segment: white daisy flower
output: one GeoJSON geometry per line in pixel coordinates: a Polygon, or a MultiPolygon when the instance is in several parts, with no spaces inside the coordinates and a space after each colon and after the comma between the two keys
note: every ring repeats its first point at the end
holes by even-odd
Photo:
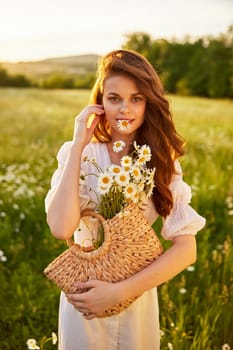
{"type": "Polygon", "coordinates": [[[113,144],[113,150],[114,152],[118,152],[122,151],[125,146],[125,142],[121,140],[117,141],[116,140],[113,144]]]}
{"type": "Polygon", "coordinates": [[[129,182],[130,181],[130,177],[128,173],[124,171],[121,171],[120,173],[115,176],[115,179],[116,183],[120,186],[126,186],[129,182]]]}
{"type": "Polygon", "coordinates": [[[143,145],[139,151],[139,155],[140,157],[144,157],[146,161],[150,161],[151,159],[151,150],[149,146],[145,145],[143,145]]]}
{"type": "Polygon", "coordinates": [[[173,350],[173,347],[172,343],[169,342],[168,344],[168,348],[169,350],[173,350]]]}
{"type": "Polygon", "coordinates": [[[55,332],[52,332],[52,344],[55,345],[56,344],[58,339],[57,340],[57,336],[55,332]]]}
{"type": "Polygon", "coordinates": [[[123,158],[122,156],[121,162],[121,166],[125,168],[126,167],[131,167],[132,163],[132,158],[129,156],[124,156],[123,158]]]}
{"type": "Polygon", "coordinates": [[[130,166],[126,166],[122,168],[124,168],[124,171],[129,172],[130,170],[130,166]]]}
{"type": "Polygon", "coordinates": [[[119,174],[122,170],[123,169],[119,166],[114,164],[112,165],[108,168],[108,171],[113,175],[119,174]]]}
{"type": "Polygon", "coordinates": [[[97,191],[101,194],[103,194],[107,192],[111,186],[113,182],[113,178],[112,177],[109,173],[105,172],[106,173],[101,174],[98,179],[97,187],[97,191]]]}
{"type": "Polygon", "coordinates": [[[130,183],[125,187],[124,191],[125,197],[128,199],[132,199],[132,201],[135,197],[136,194],[137,196],[137,186],[134,184],[132,183],[130,183]]]}
{"type": "Polygon", "coordinates": [[[180,294],[184,294],[188,291],[184,288],[180,288],[179,291],[180,294]]]}
{"type": "Polygon", "coordinates": [[[134,180],[139,181],[140,181],[141,177],[141,172],[139,167],[135,166],[133,166],[130,171],[130,173],[134,179],[134,180]]]}
{"type": "Polygon", "coordinates": [[[196,271],[195,270],[195,268],[192,264],[191,266],[189,266],[185,269],[190,272],[196,271]]]}
{"type": "Polygon", "coordinates": [[[141,154],[137,160],[137,162],[136,162],[138,166],[142,166],[145,165],[146,161],[146,157],[142,155],[141,154]]]}
{"type": "Polygon", "coordinates": [[[26,344],[27,344],[29,350],[37,349],[41,349],[40,348],[37,344],[36,340],[34,339],[28,339],[26,344]]]}
{"type": "Polygon", "coordinates": [[[124,119],[119,120],[117,121],[117,125],[118,129],[122,131],[126,131],[130,129],[131,127],[131,126],[128,120],[124,119]]]}

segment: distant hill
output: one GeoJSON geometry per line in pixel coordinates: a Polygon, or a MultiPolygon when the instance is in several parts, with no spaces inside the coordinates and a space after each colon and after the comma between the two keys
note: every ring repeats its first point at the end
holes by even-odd
{"type": "Polygon", "coordinates": [[[87,55],[82,55],[62,57],[50,58],[38,61],[29,61],[13,63],[5,62],[0,62],[1,66],[6,69],[9,74],[22,74],[31,79],[38,81],[42,80],[54,74],[65,76],[69,76],[76,77],[84,76],[89,73],[95,73],[97,68],[98,61],[100,56],[93,54],[89,54],[87,55]]]}

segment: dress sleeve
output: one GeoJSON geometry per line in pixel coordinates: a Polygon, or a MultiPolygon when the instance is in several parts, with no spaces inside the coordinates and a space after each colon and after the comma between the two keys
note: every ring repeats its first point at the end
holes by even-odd
{"type": "MultiPolygon", "coordinates": [[[[57,154],[58,167],[57,168],[53,174],[51,180],[51,185],[49,190],[45,198],[45,211],[47,214],[48,208],[56,191],[60,181],[66,162],[67,158],[68,158],[70,149],[72,145],[72,141],[68,141],[63,144],[59,150],[57,154]]],[[[90,200],[90,198],[87,191],[86,186],[84,182],[80,182],[79,185],[80,207],[81,211],[82,210],[87,207],[90,200]]],[[[77,189],[77,196],[78,194],[78,187],[77,189]]],[[[82,173],[82,168],[81,171],[82,173]]]]}
{"type": "Polygon", "coordinates": [[[164,220],[162,231],[161,233],[164,239],[170,240],[176,236],[183,235],[191,234],[195,235],[198,231],[204,227],[206,220],[195,211],[189,204],[191,200],[192,195],[190,186],[186,184],[183,180],[182,175],[182,170],[179,162],[176,160],[175,165],[176,170],[180,173],[174,176],[173,180],[169,186],[173,197],[173,207],[169,215],[164,220]]]}

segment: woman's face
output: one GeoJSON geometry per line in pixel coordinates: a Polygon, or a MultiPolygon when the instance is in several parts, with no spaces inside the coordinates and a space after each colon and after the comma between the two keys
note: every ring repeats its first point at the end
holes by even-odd
{"type": "Polygon", "coordinates": [[[117,75],[109,77],[105,80],[103,94],[103,104],[105,112],[105,116],[107,120],[111,127],[111,135],[113,139],[118,139],[123,137],[127,135],[135,136],[136,131],[142,124],[144,120],[145,111],[146,105],[146,100],[143,94],[141,93],[133,80],[125,76],[121,75],[117,75]],[[125,130],[120,130],[123,129],[119,126],[123,123],[123,126],[125,121],[128,126],[125,130]]]}

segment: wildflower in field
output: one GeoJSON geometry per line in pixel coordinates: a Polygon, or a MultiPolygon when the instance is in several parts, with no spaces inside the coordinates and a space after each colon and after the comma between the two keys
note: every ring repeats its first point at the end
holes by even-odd
{"type": "Polygon", "coordinates": [[[6,262],[7,261],[7,257],[5,256],[3,251],[1,249],[0,252],[0,261],[2,262],[6,262]]]}
{"type": "Polygon", "coordinates": [[[162,330],[160,330],[160,338],[162,338],[165,334],[166,333],[162,330]]]}
{"type": "Polygon", "coordinates": [[[229,209],[233,208],[233,197],[231,196],[227,196],[225,201],[228,209],[229,209]]]}
{"type": "Polygon", "coordinates": [[[179,291],[180,294],[184,294],[188,291],[184,288],[180,288],[179,291]]]}
{"type": "Polygon", "coordinates": [[[0,216],[2,217],[6,217],[6,213],[4,212],[0,212],[0,216]]]}
{"type": "Polygon", "coordinates": [[[52,332],[52,343],[54,346],[57,342],[57,336],[55,332],[52,332]]]}
{"type": "Polygon", "coordinates": [[[23,220],[25,219],[25,214],[24,213],[20,213],[20,219],[23,220]]]}
{"type": "Polygon", "coordinates": [[[121,140],[117,141],[116,140],[113,144],[113,150],[114,152],[118,152],[122,151],[125,146],[125,142],[121,140]]]}
{"type": "Polygon", "coordinates": [[[168,348],[169,350],[173,350],[173,347],[172,343],[169,342],[168,344],[168,348]]]}
{"type": "Polygon", "coordinates": [[[125,119],[121,119],[123,120],[118,120],[117,125],[117,127],[120,129],[118,130],[125,131],[129,130],[131,126],[130,125],[129,121],[125,119]]]}
{"type": "Polygon", "coordinates": [[[40,348],[37,344],[36,340],[34,339],[28,339],[26,343],[27,345],[29,350],[40,349],[40,348]]]}
{"type": "Polygon", "coordinates": [[[188,266],[186,270],[190,272],[191,272],[195,271],[195,267],[193,266],[188,266]]]}
{"type": "Polygon", "coordinates": [[[233,210],[229,210],[228,213],[229,216],[232,216],[233,214],[233,210]]]}
{"type": "Polygon", "coordinates": [[[222,350],[230,350],[231,348],[228,344],[224,344],[223,346],[222,344],[222,350]]]}

